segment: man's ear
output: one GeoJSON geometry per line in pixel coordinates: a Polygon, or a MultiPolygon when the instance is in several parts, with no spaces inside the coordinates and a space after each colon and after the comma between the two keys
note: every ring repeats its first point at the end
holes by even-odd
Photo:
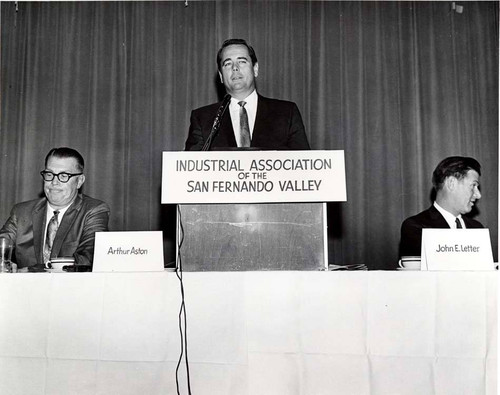
{"type": "Polygon", "coordinates": [[[453,176],[450,176],[446,178],[444,183],[446,188],[451,191],[454,190],[455,187],[457,183],[457,178],[453,176]]]}
{"type": "Polygon", "coordinates": [[[78,178],[77,189],[78,189],[82,186],[85,181],[85,175],[81,174],[83,175],[78,176],[78,178]]]}
{"type": "Polygon", "coordinates": [[[255,63],[253,67],[254,75],[254,77],[258,77],[258,72],[259,66],[258,68],[258,63],[255,63]]]}
{"type": "Polygon", "coordinates": [[[219,71],[218,73],[221,84],[222,82],[223,84],[223,80],[221,72],[219,71]]]}

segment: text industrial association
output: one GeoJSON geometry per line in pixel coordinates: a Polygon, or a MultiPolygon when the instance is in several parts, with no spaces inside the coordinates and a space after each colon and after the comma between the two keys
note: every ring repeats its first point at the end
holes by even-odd
{"type": "Polygon", "coordinates": [[[219,171],[226,172],[235,171],[239,172],[248,171],[260,171],[258,172],[283,170],[287,171],[308,170],[317,170],[332,169],[331,159],[317,159],[266,159],[252,160],[248,170],[243,168],[240,160],[207,159],[181,160],[176,160],[176,171],[181,172],[191,172],[195,171],[202,172],[219,171]]]}

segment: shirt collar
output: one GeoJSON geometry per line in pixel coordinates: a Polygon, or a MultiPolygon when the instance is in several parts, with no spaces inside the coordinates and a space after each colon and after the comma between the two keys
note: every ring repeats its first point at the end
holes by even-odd
{"type": "MultiPolygon", "coordinates": [[[[258,99],[258,96],[256,90],[254,89],[251,94],[246,97],[243,101],[244,101],[248,104],[245,105],[245,108],[256,108],[258,99]]],[[[238,103],[242,100],[239,100],[233,97],[231,97],[231,107],[240,109],[238,108],[240,107],[238,103]]]]}
{"type": "Polygon", "coordinates": [[[456,217],[452,214],[443,208],[435,201],[433,205],[442,215],[445,219],[448,224],[452,229],[456,228],[455,218],[459,218],[460,222],[463,223],[463,221],[460,214],[456,217]]]}
{"type": "Polygon", "coordinates": [[[49,202],[47,202],[47,218],[49,218],[50,219],[53,215],[54,211],[58,210],[58,220],[60,224],[61,219],[73,202],[67,206],[61,209],[56,209],[51,206],[49,202]]]}

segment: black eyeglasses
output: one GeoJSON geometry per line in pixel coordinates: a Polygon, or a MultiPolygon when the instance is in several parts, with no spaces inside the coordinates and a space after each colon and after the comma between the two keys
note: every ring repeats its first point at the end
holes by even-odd
{"type": "Polygon", "coordinates": [[[50,171],[45,171],[45,170],[40,172],[41,175],[44,181],[51,182],[56,176],[60,182],[62,183],[66,183],[71,179],[69,178],[76,176],[84,174],[82,173],[73,173],[75,174],[63,172],[56,174],[50,171]]]}

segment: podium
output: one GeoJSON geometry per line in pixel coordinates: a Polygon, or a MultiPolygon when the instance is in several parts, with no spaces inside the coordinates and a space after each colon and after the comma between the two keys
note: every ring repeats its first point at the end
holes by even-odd
{"type": "MultiPolygon", "coordinates": [[[[182,225],[183,237],[180,254],[184,271],[225,271],[266,270],[322,270],[326,268],[328,259],[326,233],[326,203],[263,203],[259,204],[223,204],[179,205],[178,223],[182,225]]],[[[179,232],[182,226],[178,226],[179,232]]]]}
{"type": "Polygon", "coordinates": [[[240,271],[263,270],[326,270],[328,265],[326,207],[326,201],[346,201],[344,160],[343,151],[279,151],[219,152],[164,152],[163,163],[162,203],[178,203],[177,218],[177,260],[181,262],[183,271],[240,271]]]}

